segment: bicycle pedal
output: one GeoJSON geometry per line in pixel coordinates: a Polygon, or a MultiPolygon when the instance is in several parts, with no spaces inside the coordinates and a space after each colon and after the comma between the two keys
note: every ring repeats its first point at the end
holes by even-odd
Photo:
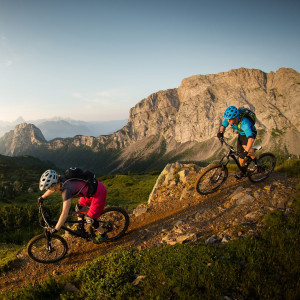
{"type": "Polygon", "coordinates": [[[243,177],[247,177],[247,173],[242,173],[244,174],[236,174],[235,177],[237,180],[241,180],[243,177]]]}
{"type": "Polygon", "coordinates": [[[258,170],[258,165],[256,164],[254,165],[249,168],[248,167],[248,171],[252,173],[258,170]]]}

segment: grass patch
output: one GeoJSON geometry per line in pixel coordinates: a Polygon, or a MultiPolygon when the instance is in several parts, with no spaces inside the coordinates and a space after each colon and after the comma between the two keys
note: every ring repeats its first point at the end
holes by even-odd
{"type": "Polygon", "coordinates": [[[234,163],[229,163],[227,166],[229,172],[238,172],[239,170],[238,166],[234,163]]]}
{"type": "Polygon", "coordinates": [[[275,167],[275,171],[285,173],[290,176],[300,176],[300,159],[290,159],[283,162],[279,165],[275,167]]]}
{"type": "Polygon", "coordinates": [[[17,257],[16,256],[23,247],[18,245],[12,244],[6,244],[0,243],[0,274],[3,272],[8,271],[13,263],[17,260],[17,257]]]}
{"type": "Polygon", "coordinates": [[[114,175],[109,175],[98,178],[107,188],[107,204],[112,205],[117,205],[131,209],[135,208],[137,206],[142,203],[147,203],[150,194],[154,186],[158,176],[155,172],[154,174],[148,174],[114,175]]]}

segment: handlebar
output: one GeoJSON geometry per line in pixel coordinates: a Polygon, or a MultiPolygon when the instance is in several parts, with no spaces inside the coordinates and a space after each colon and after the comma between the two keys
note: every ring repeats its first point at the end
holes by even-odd
{"type": "Polygon", "coordinates": [[[43,197],[40,197],[36,200],[38,200],[38,205],[41,206],[45,200],[43,197]]]}
{"type": "Polygon", "coordinates": [[[222,138],[219,139],[222,146],[223,146],[224,143],[225,145],[226,146],[231,150],[235,152],[234,148],[232,148],[234,147],[230,145],[222,138]]]}
{"type": "Polygon", "coordinates": [[[52,201],[56,199],[47,199],[40,197],[36,200],[38,201],[38,205],[41,206],[45,203],[44,202],[48,201],[52,201]]]}

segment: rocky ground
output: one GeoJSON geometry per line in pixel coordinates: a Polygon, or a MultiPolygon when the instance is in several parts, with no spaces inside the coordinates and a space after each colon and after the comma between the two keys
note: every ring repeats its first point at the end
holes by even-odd
{"type": "Polygon", "coordinates": [[[199,168],[193,165],[181,165],[177,163],[167,166],[159,177],[147,205],[141,205],[130,213],[131,224],[126,235],[116,242],[98,245],[68,236],[69,251],[65,259],[58,263],[45,265],[31,261],[24,250],[20,253],[17,261],[9,272],[2,274],[0,278],[0,292],[12,290],[22,286],[30,280],[40,282],[48,278],[48,275],[57,276],[71,272],[89,263],[96,258],[122,246],[131,246],[141,250],[157,246],[172,245],[179,243],[202,241],[206,243],[226,243],[233,239],[242,238],[248,235],[254,234],[264,226],[263,219],[264,215],[274,210],[279,210],[289,213],[296,187],[300,181],[295,178],[288,178],[285,174],[275,173],[263,182],[256,184],[251,183],[247,178],[237,181],[231,173],[226,183],[218,192],[207,196],[199,195],[195,190],[194,185],[200,172],[199,168]]]}

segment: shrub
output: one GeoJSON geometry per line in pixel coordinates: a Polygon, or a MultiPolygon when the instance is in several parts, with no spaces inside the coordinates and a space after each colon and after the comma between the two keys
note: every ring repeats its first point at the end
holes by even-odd
{"type": "Polygon", "coordinates": [[[277,166],[275,167],[275,171],[282,172],[286,173],[287,175],[294,176],[299,176],[300,174],[300,159],[290,159],[281,163],[277,166]]]}

